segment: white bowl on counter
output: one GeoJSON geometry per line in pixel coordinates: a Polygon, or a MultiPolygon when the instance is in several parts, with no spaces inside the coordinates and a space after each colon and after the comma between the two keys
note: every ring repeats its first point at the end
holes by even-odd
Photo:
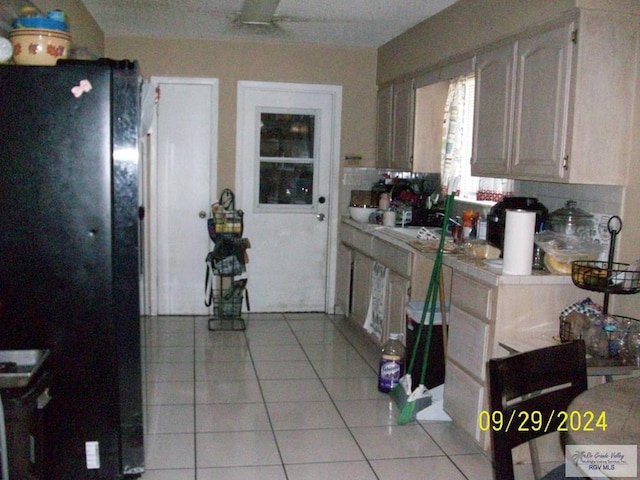
{"type": "Polygon", "coordinates": [[[361,223],[369,223],[370,215],[378,210],[378,208],[373,206],[350,206],[349,211],[350,217],[354,220],[361,223]]]}

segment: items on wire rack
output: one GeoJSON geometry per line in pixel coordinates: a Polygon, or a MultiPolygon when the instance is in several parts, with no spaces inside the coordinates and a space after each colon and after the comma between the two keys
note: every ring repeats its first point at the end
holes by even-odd
{"type": "Polygon", "coordinates": [[[242,238],[244,228],[243,221],[243,211],[235,209],[235,196],[231,190],[224,189],[218,202],[212,205],[211,217],[207,221],[209,235],[214,244],[214,249],[206,256],[205,299],[205,305],[212,308],[212,315],[208,323],[208,329],[212,331],[221,330],[243,330],[247,327],[241,314],[243,301],[246,301],[247,310],[250,310],[246,278],[240,279],[233,279],[239,275],[245,274],[248,261],[247,249],[251,247],[248,238],[242,238]],[[218,281],[215,286],[214,277],[218,277],[218,281]]]}
{"type": "Polygon", "coordinates": [[[560,317],[560,339],[564,341],[580,338],[585,340],[587,351],[596,358],[616,362],[620,365],[640,366],[640,320],[629,317],[609,314],[609,295],[614,294],[635,294],[640,292],[640,259],[631,265],[614,262],[616,239],[622,228],[622,220],[617,216],[613,216],[609,219],[607,227],[611,237],[607,262],[578,260],[572,262],[572,281],[578,288],[604,293],[602,308],[588,299],[565,308],[560,317]]]}
{"type": "Polygon", "coordinates": [[[604,293],[603,306],[603,313],[608,314],[609,294],[634,294],[640,292],[640,274],[638,261],[632,265],[614,262],[615,250],[617,235],[622,231],[622,220],[617,216],[613,216],[609,219],[607,227],[611,237],[608,258],[608,262],[588,261],[572,261],[572,282],[580,288],[604,293]]]}

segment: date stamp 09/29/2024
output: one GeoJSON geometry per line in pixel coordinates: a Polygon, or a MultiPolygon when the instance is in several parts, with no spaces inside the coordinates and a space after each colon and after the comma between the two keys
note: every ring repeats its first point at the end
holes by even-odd
{"type": "MultiPolygon", "coordinates": [[[[491,431],[530,431],[548,433],[553,431],[564,432],[604,432],[608,429],[606,411],[595,412],[591,411],[553,411],[549,413],[543,413],[539,411],[512,411],[507,417],[500,411],[491,412],[484,410],[479,413],[478,420],[478,428],[484,432],[491,431]]],[[[637,478],[638,469],[637,465],[638,445],[595,445],[565,445],[565,477],[583,477],[586,473],[592,478],[607,478],[611,477],[622,478],[637,478]]]]}

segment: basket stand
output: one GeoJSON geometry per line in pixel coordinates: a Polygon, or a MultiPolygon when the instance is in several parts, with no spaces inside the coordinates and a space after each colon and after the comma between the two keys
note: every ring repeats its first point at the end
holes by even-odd
{"type": "MultiPolygon", "coordinates": [[[[614,294],[634,294],[640,292],[640,273],[637,269],[637,265],[631,268],[626,263],[613,263],[614,258],[616,238],[622,228],[622,220],[617,216],[612,216],[609,220],[607,228],[611,236],[609,253],[607,262],[592,261],[572,261],[572,280],[575,285],[582,289],[604,293],[602,312],[604,316],[615,317],[623,326],[622,330],[613,324],[608,327],[603,326],[609,342],[608,355],[600,358],[594,355],[588,361],[588,366],[598,368],[605,368],[603,375],[607,382],[614,380],[609,367],[619,368],[624,367],[632,370],[640,367],[640,338],[636,325],[640,325],[640,320],[609,314],[609,295],[614,294]],[[622,358],[619,357],[622,344],[627,352],[622,358]],[[612,351],[612,340],[614,347],[612,351]]],[[[564,336],[561,323],[561,338],[564,336]]]]}
{"type": "Polygon", "coordinates": [[[212,315],[208,321],[208,331],[242,331],[246,329],[246,323],[242,316],[242,305],[244,301],[250,310],[246,278],[235,279],[245,272],[244,252],[250,246],[248,239],[242,237],[244,227],[242,210],[235,210],[235,199],[232,190],[226,189],[221,194],[220,203],[212,205],[212,214],[207,223],[209,235],[214,244],[214,248],[207,256],[207,273],[205,281],[205,305],[212,308],[212,315]]]}

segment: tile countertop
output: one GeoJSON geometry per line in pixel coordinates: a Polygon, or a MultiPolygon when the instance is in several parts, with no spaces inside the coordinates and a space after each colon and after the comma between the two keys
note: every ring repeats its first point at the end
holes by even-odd
{"type": "MultiPolygon", "coordinates": [[[[482,259],[478,259],[459,254],[444,254],[443,263],[455,270],[462,272],[476,280],[492,286],[505,285],[525,284],[538,285],[542,284],[555,285],[567,285],[573,283],[570,275],[564,275],[552,274],[546,271],[533,271],[531,275],[502,275],[500,266],[493,265],[482,259]]],[[[405,236],[394,232],[395,229],[375,224],[367,224],[358,222],[346,216],[342,218],[342,222],[368,234],[399,247],[418,254],[435,257],[435,253],[424,253],[411,246],[407,241],[401,238],[405,236]]]]}

